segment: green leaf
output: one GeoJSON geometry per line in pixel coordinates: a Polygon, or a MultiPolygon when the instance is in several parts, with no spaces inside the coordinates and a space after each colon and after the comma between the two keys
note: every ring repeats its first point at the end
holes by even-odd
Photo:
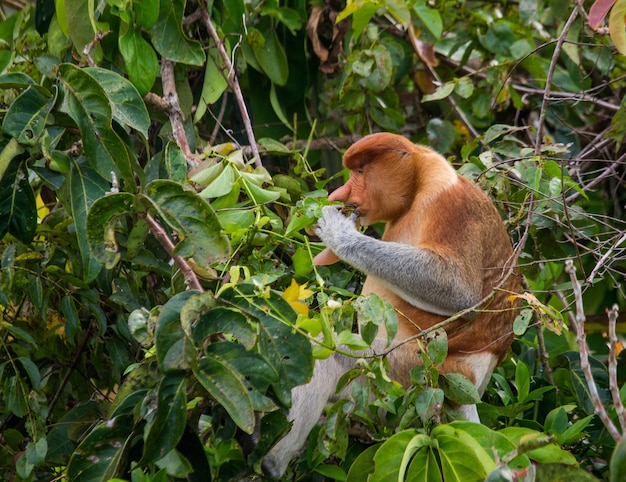
{"type": "MultiPolygon", "coordinates": [[[[84,47],[94,40],[95,35],[99,28],[96,23],[94,17],[94,4],[93,0],[66,0],[55,2],[57,7],[57,14],[60,17],[59,24],[62,28],[65,35],[71,39],[77,52],[82,56],[84,47]],[[64,11],[65,15],[59,14],[64,11]]],[[[99,63],[102,58],[102,48],[97,41],[90,54],[95,63],[99,63]]],[[[108,28],[102,28],[103,31],[108,31],[108,28]]]]}
{"type": "Polygon", "coordinates": [[[22,365],[30,380],[32,388],[36,390],[39,389],[41,381],[41,376],[37,367],[33,361],[29,358],[21,356],[17,358],[22,365]]]}
{"type": "Polygon", "coordinates": [[[192,366],[193,373],[201,384],[209,393],[229,414],[237,426],[247,433],[252,433],[255,425],[255,418],[253,404],[248,392],[244,378],[229,361],[218,355],[207,355],[192,366]]]}
{"type": "MultiPolygon", "coordinates": [[[[219,54],[218,50],[213,41],[211,40],[208,51],[202,90],[194,118],[195,123],[200,121],[206,112],[207,106],[215,103],[222,95],[228,86],[226,76],[230,74],[225,68],[224,62],[219,54]]],[[[228,55],[230,55],[229,43],[225,41],[228,55]]]]}
{"type": "Polygon", "coordinates": [[[186,0],[161,0],[160,5],[159,18],[151,30],[150,33],[154,47],[164,58],[180,63],[199,66],[204,64],[205,60],[204,52],[202,46],[199,42],[190,39],[184,34],[182,26],[184,12],[186,4],[186,0]]]}
{"type": "Polygon", "coordinates": [[[113,268],[117,263],[121,256],[115,234],[117,221],[119,217],[132,212],[135,196],[128,193],[115,193],[107,195],[96,200],[88,211],[86,225],[86,235],[90,251],[95,259],[109,269],[113,268]]]}
{"type": "Polygon", "coordinates": [[[16,137],[21,144],[31,145],[35,145],[45,128],[49,114],[56,101],[56,95],[45,94],[41,89],[30,87],[17,98],[11,105],[3,121],[3,130],[5,134],[16,137]]]}
{"type": "Polygon", "coordinates": [[[129,149],[112,127],[112,112],[109,100],[106,93],[94,77],[84,70],[70,64],[63,64],[59,66],[60,82],[63,87],[64,98],[60,110],[68,114],[80,129],[84,148],[87,158],[90,163],[104,179],[112,180],[112,171],[123,178],[119,181],[125,181],[127,190],[136,190],[135,174],[131,166],[137,162],[133,159],[129,149]]]}
{"type": "Polygon", "coordinates": [[[255,352],[246,350],[243,346],[238,343],[226,342],[213,342],[206,348],[205,353],[210,356],[217,357],[228,363],[241,374],[252,402],[253,410],[261,412],[270,412],[276,410],[275,404],[265,395],[269,386],[278,381],[278,372],[262,356],[255,352]]]}
{"type": "Polygon", "coordinates": [[[439,456],[441,463],[442,471],[445,481],[472,482],[480,482],[484,481],[487,475],[487,469],[484,464],[489,464],[489,472],[495,467],[495,463],[489,457],[485,451],[467,434],[460,430],[456,430],[449,426],[444,425],[440,425],[434,428],[430,436],[437,439],[439,456]],[[482,454],[480,458],[476,455],[478,453],[482,454]]]}
{"type": "Polygon", "coordinates": [[[189,290],[178,294],[171,298],[161,309],[157,322],[155,330],[155,336],[156,358],[162,372],[167,374],[189,369],[190,367],[189,362],[196,357],[195,349],[192,344],[187,338],[182,327],[180,319],[180,314],[183,306],[191,296],[197,292],[189,290]]]}
{"type": "Polygon", "coordinates": [[[133,9],[138,26],[148,30],[154,26],[158,19],[160,10],[159,0],[134,0],[132,3],[133,9]]]}
{"type": "Polygon", "coordinates": [[[626,32],[624,26],[624,19],[626,15],[626,0],[616,0],[610,12],[608,24],[609,28],[610,37],[618,51],[623,55],[626,55],[626,32]]]}
{"type": "Polygon", "coordinates": [[[550,463],[563,463],[569,465],[575,465],[577,462],[574,456],[556,445],[546,435],[531,429],[520,427],[509,427],[498,431],[514,443],[518,444],[518,451],[527,455],[532,460],[541,464],[550,463]]]}
{"type": "Polygon", "coordinates": [[[442,482],[443,480],[440,468],[433,448],[428,448],[418,451],[412,460],[406,475],[405,480],[412,482],[442,482]]]}
{"type": "Polygon", "coordinates": [[[430,94],[424,95],[421,102],[427,102],[441,100],[446,98],[454,92],[455,86],[455,82],[451,81],[440,86],[436,89],[434,93],[430,94]]]}
{"type": "Polygon", "coordinates": [[[373,458],[375,467],[374,471],[369,477],[367,482],[382,482],[394,480],[400,481],[404,480],[404,473],[408,461],[420,448],[428,445],[430,439],[427,435],[418,433],[417,430],[412,429],[402,431],[392,436],[379,447],[373,458]]]}
{"type": "Polygon", "coordinates": [[[0,89],[7,89],[11,88],[20,89],[27,88],[31,86],[36,86],[35,81],[31,77],[24,73],[20,72],[9,72],[0,76],[0,89]]]}
{"type": "MultiPolygon", "coordinates": [[[[37,227],[37,208],[34,194],[28,180],[28,173],[20,161],[13,158],[0,180],[0,240],[4,237],[7,232],[24,244],[29,244],[34,238],[37,227]]],[[[12,146],[17,148],[17,144],[11,140],[0,155],[0,159],[12,146]]]]}
{"type": "Polygon", "coordinates": [[[107,481],[119,472],[125,462],[124,455],[130,447],[133,436],[133,430],[134,424],[132,415],[121,415],[100,424],[90,431],[73,453],[67,467],[67,477],[74,482],[80,482],[107,481]]]}
{"type": "Polygon", "coordinates": [[[622,438],[616,445],[611,458],[609,468],[610,466],[610,482],[619,482],[622,478],[626,470],[626,438],[622,438]]]}
{"type": "Polygon", "coordinates": [[[348,482],[360,482],[368,480],[369,475],[375,470],[374,457],[381,444],[376,445],[372,445],[361,452],[351,465],[346,480],[348,482]]]}
{"type": "Polygon", "coordinates": [[[255,57],[263,71],[273,83],[280,86],[284,86],[287,82],[289,74],[289,70],[286,53],[274,29],[272,29],[264,35],[259,31],[257,31],[258,35],[262,37],[264,41],[254,43],[252,46],[255,57]]]}
{"type": "Polygon", "coordinates": [[[430,421],[432,417],[440,413],[442,405],[444,401],[444,393],[442,389],[431,387],[427,387],[418,392],[415,402],[415,409],[420,418],[426,422],[430,421]]]}
{"type": "Polygon", "coordinates": [[[71,295],[66,295],[61,299],[60,308],[62,314],[65,319],[65,335],[68,342],[72,347],[75,344],[78,331],[80,324],[78,312],[74,299],[71,295]]]}
{"type": "Polygon", "coordinates": [[[423,24],[438,41],[441,37],[443,30],[443,23],[438,10],[429,7],[425,1],[412,2],[414,11],[423,24]]]}
{"type": "Polygon", "coordinates": [[[223,292],[219,297],[232,303],[249,317],[259,319],[259,333],[258,352],[279,374],[278,380],[272,385],[275,395],[283,405],[291,406],[291,389],[295,386],[308,382],[313,372],[313,361],[310,341],[304,336],[294,331],[296,319],[296,314],[288,303],[279,295],[271,290],[268,299],[263,299],[261,304],[255,303],[253,298],[254,288],[249,284],[240,284],[237,291],[230,289],[223,292]]]}
{"type": "Polygon", "coordinates": [[[397,316],[393,307],[388,301],[381,298],[375,294],[371,293],[365,296],[360,296],[356,301],[354,306],[358,313],[361,326],[361,334],[363,338],[368,344],[372,343],[378,332],[379,326],[383,325],[387,331],[387,346],[390,346],[397,332],[398,322],[397,316]]]}
{"type": "Polygon", "coordinates": [[[183,184],[185,182],[187,175],[187,162],[179,146],[174,142],[168,142],[163,153],[163,158],[162,160],[167,172],[169,179],[177,183],[183,184]]]}
{"type": "MultiPolygon", "coordinates": [[[[439,444],[439,450],[446,449],[449,447],[441,444],[442,436],[447,436],[453,445],[462,445],[464,450],[469,450],[475,457],[478,461],[478,465],[474,469],[479,472],[483,472],[490,473],[496,466],[496,462],[493,455],[491,447],[485,447],[469,433],[457,426],[450,424],[445,425],[438,425],[431,433],[431,437],[436,438],[439,444]]],[[[461,460],[461,464],[466,463],[461,460]]]]}
{"type": "Polygon", "coordinates": [[[518,401],[521,403],[525,402],[529,392],[530,386],[530,374],[527,366],[524,362],[520,361],[517,364],[515,374],[515,382],[517,387],[518,393],[518,401]]]}
{"type": "Polygon", "coordinates": [[[175,448],[184,433],[187,421],[186,406],[187,402],[186,391],[186,379],[184,375],[168,375],[162,379],[157,392],[157,402],[155,418],[149,427],[144,441],[143,456],[139,464],[150,464],[164,457],[175,448]]]}
{"type": "Polygon", "coordinates": [[[230,164],[219,163],[212,166],[204,171],[205,176],[219,172],[219,174],[211,181],[209,185],[200,192],[200,196],[204,199],[210,199],[222,196],[229,193],[235,184],[235,168],[230,164]]]}
{"type": "Polygon", "coordinates": [[[447,333],[442,328],[428,334],[426,352],[434,367],[438,367],[442,365],[446,358],[448,353],[448,342],[447,333]]]}
{"type": "Polygon", "coordinates": [[[202,315],[199,320],[195,323],[192,334],[194,342],[197,346],[202,346],[204,342],[209,336],[222,333],[233,335],[241,345],[248,349],[252,348],[256,342],[256,332],[255,327],[251,326],[244,314],[237,310],[223,307],[218,307],[202,315]]]}
{"type": "Polygon", "coordinates": [[[474,384],[466,377],[460,373],[451,372],[453,373],[442,374],[440,381],[445,394],[449,399],[460,404],[474,404],[480,402],[480,396],[474,384]]]}
{"type": "Polygon", "coordinates": [[[73,160],[71,169],[69,175],[69,182],[71,198],[70,202],[78,241],[79,249],[83,265],[83,278],[87,281],[92,281],[98,274],[102,268],[102,264],[100,263],[92,256],[88,241],[87,228],[87,217],[89,209],[94,202],[105,195],[109,187],[107,181],[85,163],[73,160]]]}
{"type": "Polygon", "coordinates": [[[147,94],[152,88],[159,73],[159,64],[157,56],[153,48],[143,37],[141,31],[125,24],[120,27],[121,34],[118,39],[119,50],[125,64],[127,73],[129,78],[141,95],[147,94]]]}
{"type": "Polygon", "coordinates": [[[95,67],[88,67],[83,69],[94,77],[106,94],[109,100],[112,110],[113,119],[123,127],[129,127],[141,133],[145,140],[148,138],[148,130],[151,121],[145,104],[140,94],[133,84],[123,77],[115,72],[111,70],[95,67]]]}
{"type": "Polygon", "coordinates": [[[193,258],[196,263],[206,266],[227,258],[230,248],[228,238],[221,233],[221,227],[218,219],[211,206],[194,192],[186,190],[180,185],[174,182],[165,180],[157,180],[150,183],[146,188],[146,193],[153,206],[157,209],[160,217],[178,234],[180,241],[175,248],[175,253],[186,258],[193,258]]]}

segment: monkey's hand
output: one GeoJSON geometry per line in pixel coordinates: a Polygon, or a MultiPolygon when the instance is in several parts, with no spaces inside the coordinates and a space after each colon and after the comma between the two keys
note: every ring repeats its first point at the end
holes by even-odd
{"type": "Polygon", "coordinates": [[[318,255],[315,260],[316,264],[331,264],[339,260],[337,257],[342,257],[341,251],[348,249],[351,243],[354,239],[359,234],[356,226],[356,220],[358,217],[358,211],[353,212],[349,217],[344,216],[338,208],[334,206],[326,206],[322,208],[322,216],[318,221],[318,226],[316,233],[328,248],[318,255]],[[336,254],[333,258],[332,254],[336,254]]]}

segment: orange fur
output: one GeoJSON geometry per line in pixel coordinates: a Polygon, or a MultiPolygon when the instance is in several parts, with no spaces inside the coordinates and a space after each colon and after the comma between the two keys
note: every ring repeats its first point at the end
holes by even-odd
{"type": "MultiPolygon", "coordinates": [[[[391,134],[381,133],[365,137],[346,151],[343,164],[351,170],[351,177],[344,186],[330,194],[329,199],[355,205],[361,216],[360,220],[363,225],[386,222],[383,240],[400,242],[430,250],[446,258],[459,260],[462,270],[450,274],[479,285],[481,299],[493,295],[470,319],[461,319],[445,327],[449,340],[449,355],[442,368],[443,372],[461,372],[477,383],[478,374],[464,362],[469,354],[491,353],[500,364],[513,340],[512,324],[518,309],[507,300],[510,293],[521,291],[520,276],[516,269],[510,273],[513,251],[508,234],[497,211],[491,201],[475,184],[459,175],[443,157],[427,147],[415,145],[402,137],[391,134]]],[[[399,332],[394,340],[402,341],[442,321],[445,317],[429,313],[410,304],[401,298],[387,285],[369,275],[364,285],[362,294],[373,292],[390,301],[399,313],[399,332]]],[[[391,354],[392,375],[407,386],[409,370],[418,362],[416,343],[407,343],[391,354]]]]}

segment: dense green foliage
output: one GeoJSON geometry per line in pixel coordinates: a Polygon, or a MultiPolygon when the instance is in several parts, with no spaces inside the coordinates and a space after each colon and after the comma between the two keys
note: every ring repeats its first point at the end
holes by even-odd
{"type": "Polygon", "coordinates": [[[284,480],[617,480],[626,461],[625,386],[613,352],[626,307],[625,58],[612,47],[626,45],[616,21],[626,2],[388,0],[307,2],[305,0],[39,0],[36,6],[0,1],[0,476],[8,480],[261,480],[260,462],[265,451],[287,430],[291,390],[311,377],[315,359],[329,356],[339,346],[367,348],[383,323],[391,335],[398,318],[388,304],[374,296],[358,297],[362,276],[341,265],[313,267],[312,256],[321,249],[312,230],[328,191],[342,178],[341,151],[364,133],[387,130],[433,146],[492,196],[512,236],[529,289],[522,296],[526,308],[515,322],[516,341],[478,406],[483,425],[457,421],[446,400],[470,403],[477,397],[465,378],[436,372],[448,352],[445,331],[424,333],[423,366],[411,372],[414,384],[408,391],[388,378],[385,358],[363,358],[340,382],[353,384],[351,400],[339,400],[311,436],[306,453],[293,463],[284,480]],[[571,330],[586,317],[587,339],[571,330]],[[256,429],[259,445],[245,443],[256,429]]]}

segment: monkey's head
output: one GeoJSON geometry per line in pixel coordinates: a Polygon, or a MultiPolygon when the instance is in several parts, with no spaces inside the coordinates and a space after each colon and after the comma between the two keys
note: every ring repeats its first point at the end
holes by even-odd
{"type": "Polygon", "coordinates": [[[392,222],[407,212],[415,196],[417,188],[417,158],[420,154],[417,146],[401,136],[388,133],[377,133],[365,137],[354,144],[344,153],[343,165],[350,170],[350,178],[343,186],[329,194],[329,201],[338,201],[348,205],[353,205],[360,214],[360,224],[367,225],[379,222],[392,222]]]}

